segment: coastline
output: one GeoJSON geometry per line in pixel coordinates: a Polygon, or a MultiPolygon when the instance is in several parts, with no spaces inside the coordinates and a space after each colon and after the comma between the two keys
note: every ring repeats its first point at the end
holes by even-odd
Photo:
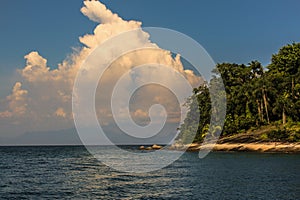
{"type": "MultiPolygon", "coordinates": [[[[213,151],[236,152],[247,152],[270,153],[300,153],[300,141],[279,141],[273,138],[266,137],[267,133],[273,130],[277,130],[277,128],[271,125],[265,126],[253,131],[248,131],[243,133],[237,134],[232,135],[219,138],[217,142],[212,144],[208,143],[207,144],[197,143],[193,143],[185,146],[181,145],[183,147],[189,151],[211,150],[213,151]]],[[[180,146],[180,145],[176,144],[171,146],[171,148],[175,147],[175,149],[180,146]]]]}
{"type": "Polygon", "coordinates": [[[250,152],[271,153],[300,153],[300,142],[294,143],[272,142],[253,142],[249,143],[226,143],[208,144],[204,144],[204,145],[196,143],[193,143],[189,145],[177,145],[179,144],[174,145],[169,148],[171,150],[182,150],[186,148],[187,148],[187,151],[191,151],[191,152],[203,150],[208,150],[212,149],[212,151],[236,152],[250,152]]]}

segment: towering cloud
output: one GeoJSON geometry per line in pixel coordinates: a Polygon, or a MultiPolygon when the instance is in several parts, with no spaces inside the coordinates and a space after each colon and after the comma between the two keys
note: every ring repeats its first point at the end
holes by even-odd
{"type": "Polygon", "coordinates": [[[91,2],[85,1],[84,4],[85,5],[81,10],[81,12],[91,20],[99,23],[106,24],[122,22],[124,22],[118,15],[111,12],[111,11],[107,9],[105,5],[100,3],[101,2],[95,1],[91,2]]]}
{"type": "Polygon", "coordinates": [[[27,109],[28,102],[27,95],[28,91],[21,88],[22,86],[23,85],[19,82],[17,82],[14,86],[12,92],[12,94],[7,97],[6,100],[7,100],[8,110],[5,111],[0,113],[0,118],[20,117],[24,115],[26,113],[27,109]]]}
{"type": "MultiPolygon", "coordinates": [[[[103,4],[98,1],[83,1],[84,5],[81,12],[91,20],[99,23],[92,34],[88,34],[78,38],[83,45],[77,49],[59,65],[57,69],[50,69],[47,65],[47,60],[41,56],[38,52],[32,52],[25,56],[26,62],[26,66],[19,71],[21,78],[15,85],[11,94],[4,100],[5,104],[0,107],[0,119],[8,121],[14,127],[18,121],[18,126],[25,127],[23,131],[41,130],[58,129],[68,128],[73,126],[72,110],[72,91],[76,75],[80,67],[89,54],[98,46],[108,39],[122,32],[141,28],[141,22],[124,20],[117,15],[113,13],[103,4]]],[[[172,67],[184,76],[193,86],[197,86],[201,79],[189,70],[185,70],[178,55],[174,58],[170,52],[159,48],[149,40],[149,35],[141,30],[141,34],[136,36],[131,42],[147,41],[151,47],[155,47],[158,50],[153,50],[131,53],[122,57],[115,62],[100,82],[101,87],[103,91],[97,93],[96,99],[103,101],[106,96],[101,95],[101,92],[107,92],[112,89],[113,85],[121,75],[144,62],[152,63],[156,63],[172,67]]],[[[144,119],[147,115],[146,104],[140,106],[136,106],[132,113],[133,117],[144,119]]],[[[144,98],[139,96],[140,102],[145,102],[148,100],[162,99],[157,94],[159,89],[152,91],[150,86],[144,98]]],[[[109,124],[111,117],[106,108],[96,104],[98,114],[103,118],[102,123],[109,124]]],[[[133,76],[131,82],[133,83],[137,80],[151,75],[141,71],[133,76]]],[[[172,81],[172,74],[161,74],[161,78],[172,81]]],[[[174,107],[173,112],[178,112],[174,107]]]]}

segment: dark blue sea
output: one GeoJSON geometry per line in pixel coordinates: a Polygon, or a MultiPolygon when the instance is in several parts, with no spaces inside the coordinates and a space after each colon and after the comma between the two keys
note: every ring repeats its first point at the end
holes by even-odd
{"type": "Polygon", "coordinates": [[[300,199],[300,154],[276,154],[240,153],[228,153],[220,152],[210,153],[205,159],[199,159],[196,152],[187,152],[178,160],[169,166],[158,171],[140,174],[134,174],[116,171],[102,164],[91,155],[84,147],[76,146],[68,146],[66,147],[0,147],[0,199],[198,199],[226,199],[230,200],[237,199],[276,199],[280,200],[289,199],[300,199]]]}

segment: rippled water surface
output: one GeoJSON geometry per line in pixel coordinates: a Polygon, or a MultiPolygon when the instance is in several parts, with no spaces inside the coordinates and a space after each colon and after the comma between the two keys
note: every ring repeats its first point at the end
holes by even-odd
{"type": "MultiPolygon", "coordinates": [[[[265,154],[243,153],[212,153],[203,159],[199,159],[196,153],[185,153],[178,161],[163,169],[154,172],[141,174],[133,174],[116,171],[102,164],[91,156],[83,147],[0,147],[0,199],[7,199],[19,198],[32,199],[48,198],[71,199],[187,199],[300,199],[300,154],[265,154]]],[[[108,147],[103,151],[109,151],[108,147]]]]}

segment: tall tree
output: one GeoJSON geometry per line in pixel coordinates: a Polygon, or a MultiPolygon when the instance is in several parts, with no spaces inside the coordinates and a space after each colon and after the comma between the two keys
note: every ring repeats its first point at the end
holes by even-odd
{"type": "MultiPolygon", "coordinates": [[[[209,133],[211,114],[215,112],[212,105],[214,101],[210,101],[211,96],[209,91],[214,89],[212,85],[217,86],[213,82],[217,83],[222,78],[225,88],[227,103],[226,112],[227,110],[224,128],[222,134],[227,135],[235,134],[240,132],[244,132],[252,127],[258,127],[265,124],[271,124],[280,120],[284,126],[288,121],[295,122],[300,122],[300,43],[292,43],[281,48],[278,53],[273,55],[270,64],[265,71],[263,67],[258,61],[251,61],[248,65],[231,63],[222,63],[217,65],[213,72],[215,75],[211,82],[194,89],[194,95],[188,100],[187,105],[190,110],[185,121],[181,126],[181,138],[190,138],[189,134],[197,131],[196,141],[202,141],[205,135],[209,133]],[[200,113],[200,119],[196,118],[200,113]]],[[[279,130],[279,134],[287,131],[279,130]]],[[[219,98],[217,94],[212,98],[219,98]]]]}
{"type": "Polygon", "coordinates": [[[281,110],[282,119],[282,123],[285,125],[288,116],[295,120],[299,115],[299,111],[295,110],[294,106],[299,100],[299,96],[296,90],[295,85],[299,84],[300,58],[300,43],[293,43],[285,46],[280,49],[278,53],[273,55],[271,64],[268,67],[269,71],[268,72],[268,77],[271,82],[276,90],[278,95],[275,101],[273,111],[278,113],[278,110],[281,110]]]}

